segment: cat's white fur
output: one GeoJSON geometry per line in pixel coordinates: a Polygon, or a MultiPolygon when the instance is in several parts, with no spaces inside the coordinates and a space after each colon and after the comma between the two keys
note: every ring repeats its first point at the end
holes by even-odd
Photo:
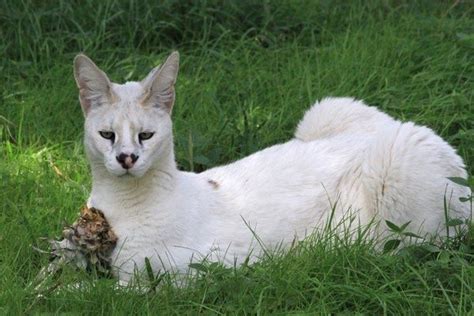
{"type": "MultiPolygon", "coordinates": [[[[469,195],[469,189],[450,182],[447,177],[467,177],[463,162],[454,149],[428,128],[398,121],[372,107],[351,98],[326,98],[312,106],[299,124],[294,139],[257,152],[241,160],[197,174],[178,170],[174,159],[171,112],[174,101],[174,87],[178,71],[178,53],[173,53],[162,66],[155,69],[141,82],[111,83],[105,74],[86,56],[78,55],[75,60],[75,75],[85,116],[85,146],[92,170],[93,181],[89,204],[103,211],[119,238],[119,245],[113,253],[115,272],[122,281],[129,281],[136,271],[143,271],[147,257],[155,271],[166,269],[182,271],[187,269],[190,260],[206,256],[226,262],[241,262],[251,253],[251,259],[258,257],[263,244],[269,248],[290,243],[296,238],[300,239],[325,224],[335,204],[334,222],[340,220],[350,212],[357,216],[357,223],[364,225],[372,221],[389,220],[398,224],[410,223],[408,230],[429,234],[444,233],[444,196],[448,198],[450,217],[470,218],[469,205],[458,202],[460,197],[469,195]],[[140,157],[132,168],[124,169],[115,158],[121,153],[134,154],[140,157]],[[114,143],[100,136],[98,131],[112,131],[117,135],[114,143]],[[154,132],[153,137],[140,143],[138,137],[139,132],[154,132]]],[[[384,224],[377,227],[383,235],[384,224]]]]}

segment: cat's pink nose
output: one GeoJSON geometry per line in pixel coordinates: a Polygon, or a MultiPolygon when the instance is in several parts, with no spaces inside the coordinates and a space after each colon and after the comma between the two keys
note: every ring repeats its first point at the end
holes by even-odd
{"type": "Polygon", "coordinates": [[[119,162],[124,169],[129,169],[133,167],[134,164],[138,159],[140,157],[134,154],[133,153],[129,155],[124,153],[122,153],[118,156],[116,156],[117,161],[119,162]]]}

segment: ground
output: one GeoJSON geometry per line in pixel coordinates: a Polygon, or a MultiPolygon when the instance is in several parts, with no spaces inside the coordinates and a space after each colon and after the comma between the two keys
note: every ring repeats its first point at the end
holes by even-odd
{"type": "Polygon", "coordinates": [[[139,80],[173,50],[181,52],[181,68],[177,86],[177,102],[173,112],[177,160],[181,169],[199,171],[240,158],[267,146],[290,139],[305,110],[316,100],[326,96],[351,96],[362,99],[397,118],[429,126],[456,148],[465,161],[471,176],[474,170],[474,5],[469,1],[292,1],[286,0],[264,1],[163,1],[156,5],[154,1],[64,1],[50,2],[5,0],[0,5],[0,76],[1,80],[0,135],[0,314],[44,313],[130,314],[135,313],[192,314],[196,313],[225,314],[262,313],[468,314],[474,307],[473,229],[441,246],[425,245],[406,250],[387,251],[398,243],[389,241],[385,253],[375,252],[370,242],[362,238],[354,244],[328,237],[328,233],[296,246],[289,254],[273,254],[255,265],[229,269],[213,264],[194,265],[191,270],[199,272],[180,288],[172,287],[172,276],[167,274],[156,279],[160,288],[147,294],[115,289],[113,282],[66,269],[57,281],[63,283],[81,279],[95,286],[79,292],[62,291],[44,294],[40,299],[28,285],[49,258],[32,250],[32,246],[44,247],[40,237],[58,237],[65,222],[71,223],[86,200],[90,186],[90,177],[81,142],[83,118],[72,73],[72,61],[77,52],[85,52],[116,81],[139,80]]]}

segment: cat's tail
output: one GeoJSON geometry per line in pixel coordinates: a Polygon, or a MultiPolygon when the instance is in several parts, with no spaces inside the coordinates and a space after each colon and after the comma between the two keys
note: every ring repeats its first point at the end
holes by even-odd
{"type": "Polygon", "coordinates": [[[325,98],[320,101],[315,103],[305,114],[303,118],[299,123],[295,133],[295,138],[307,142],[323,138],[331,137],[343,133],[366,132],[373,132],[377,130],[378,126],[388,121],[393,122],[392,118],[373,107],[367,106],[364,102],[349,97],[325,98]]]}
{"type": "Polygon", "coordinates": [[[470,203],[461,202],[460,198],[469,196],[472,192],[469,188],[450,181],[448,177],[468,178],[462,159],[451,146],[429,128],[416,125],[410,122],[404,123],[396,121],[392,123],[381,127],[373,139],[369,139],[372,143],[365,152],[361,170],[364,179],[363,184],[368,208],[373,211],[375,216],[385,225],[383,221],[388,220],[400,225],[412,221],[407,230],[425,233],[446,233],[446,211],[449,218],[471,219],[470,203]]]}

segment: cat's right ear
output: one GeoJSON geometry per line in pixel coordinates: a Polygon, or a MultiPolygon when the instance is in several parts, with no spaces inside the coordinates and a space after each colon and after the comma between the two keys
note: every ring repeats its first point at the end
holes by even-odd
{"type": "Polygon", "coordinates": [[[145,93],[141,104],[157,107],[163,109],[169,113],[171,113],[175,99],[175,85],[179,68],[179,53],[176,51],[169,55],[165,62],[151,71],[149,75],[141,82],[145,90],[145,93]]]}
{"type": "Polygon", "coordinates": [[[96,106],[99,106],[105,102],[111,101],[112,96],[111,83],[105,73],[101,70],[84,54],[78,54],[74,60],[74,75],[79,92],[79,98],[84,114],[87,115],[92,108],[96,106]]]}

